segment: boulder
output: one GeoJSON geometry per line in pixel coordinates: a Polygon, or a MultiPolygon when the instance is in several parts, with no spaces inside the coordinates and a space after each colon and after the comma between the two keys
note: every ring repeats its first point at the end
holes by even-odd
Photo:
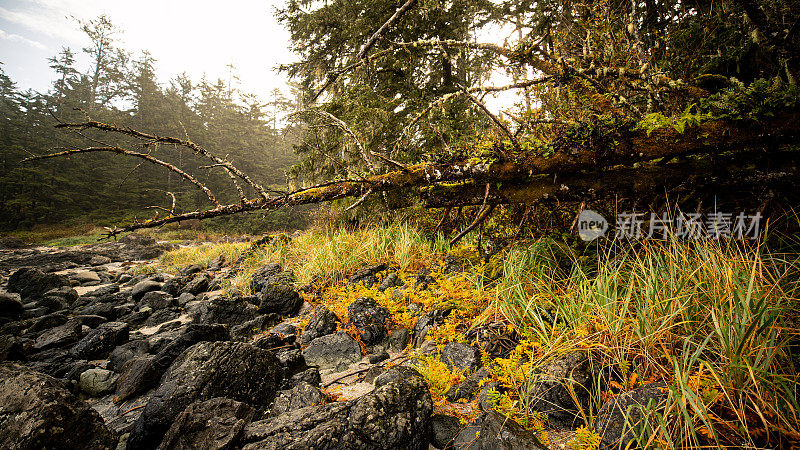
{"type": "Polygon", "coordinates": [[[545,366],[541,374],[534,375],[529,392],[529,404],[531,409],[547,414],[551,425],[564,428],[576,426],[581,420],[578,413],[580,408],[588,409],[589,395],[594,379],[591,370],[591,364],[587,351],[575,351],[555,359],[545,366]],[[582,404],[576,404],[576,399],[582,404]]]}
{"type": "Polygon", "coordinates": [[[606,450],[623,448],[634,448],[639,447],[635,441],[641,429],[649,426],[652,430],[653,423],[646,423],[654,412],[659,412],[663,413],[669,393],[669,386],[663,382],[656,382],[641,386],[621,394],[609,400],[600,408],[595,421],[595,431],[602,436],[600,448],[606,450]]]}
{"type": "Polygon", "coordinates": [[[409,330],[405,328],[401,328],[392,331],[389,336],[389,347],[393,350],[398,352],[403,350],[407,347],[410,342],[411,338],[409,330]]]}
{"type": "Polygon", "coordinates": [[[158,450],[233,449],[245,426],[251,421],[255,410],[245,403],[226,398],[214,398],[206,401],[196,401],[188,406],[176,418],[167,432],[158,450]]]}
{"type": "Polygon", "coordinates": [[[23,306],[18,295],[11,294],[0,292],[0,317],[9,318],[17,318],[23,311],[23,306]]]}
{"type": "Polygon", "coordinates": [[[361,348],[357,341],[347,334],[343,332],[339,332],[334,334],[323,336],[316,339],[302,352],[306,362],[310,366],[315,366],[321,368],[333,368],[359,361],[361,358],[361,348]]]}
{"type": "Polygon", "coordinates": [[[260,293],[268,286],[274,284],[281,284],[292,285],[295,281],[294,274],[290,271],[283,271],[280,265],[276,264],[267,264],[257,271],[253,276],[251,287],[253,293],[260,293]]]}
{"type": "Polygon", "coordinates": [[[481,450],[549,450],[538,439],[533,433],[527,430],[519,424],[512,420],[495,411],[490,411],[484,419],[481,426],[477,448],[481,450]]]}
{"type": "Polygon", "coordinates": [[[259,297],[260,302],[258,310],[260,314],[273,313],[288,316],[292,316],[297,314],[302,306],[303,301],[299,294],[294,288],[287,284],[269,284],[263,288],[259,297]]]}
{"type": "Polygon", "coordinates": [[[368,288],[371,287],[378,282],[376,275],[379,272],[387,269],[386,264],[377,264],[379,265],[367,266],[358,269],[348,280],[348,284],[361,284],[368,288]]]}
{"type": "Polygon", "coordinates": [[[101,279],[99,275],[94,271],[89,270],[85,270],[74,273],[69,276],[70,280],[76,281],[78,283],[83,286],[96,286],[101,284],[101,279]]]}
{"type": "Polygon", "coordinates": [[[120,372],[125,363],[134,358],[144,356],[149,352],[150,348],[149,344],[147,340],[135,340],[118,346],[111,352],[107,366],[108,369],[116,372],[120,372]]]}
{"type": "Polygon", "coordinates": [[[391,383],[406,379],[417,377],[422,377],[420,373],[411,367],[399,366],[395,366],[388,369],[374,379],[374,386],[378,388],[391,383]]]}
{"type": "Polygon", "coordinates": [[[98,255],[93,257],[89,260],[89,264],[92,266],[96,266],[108,264],[112,262],[111,258],[102,255],[98,255]]]}
{"type": "Polygon", "coordinates": [[[388,309],[380,306],[371,298],[365,297],[357,300],[349,305],[348,310],[351,324],[359,331],[361,340],[365,345],[370,346],[385,342],[388,336],[388,330],[387,326],[391,323],[391,315],[388,309]]]}
{"type": "Polygon", "coordinates": [[[319,306],[314,312],[308,323],[304,329],[301,337],[303,344],[308,345],[316,338],[334,333],[336,331],[339,320],[336,315],[324,306],[319,306]]]}
{"type": "Polygon", "coordinates": [[[160,386],[156,389],[133,428],[128,441],[128,449],[156,448],[177,415],[193,402],[206,400],[216,397],[224,397],[247,403],[254,407],[266,407],[272,402],[282,379],[282,369],[276,357],[270,352],[240,342],[201,342],[189,348],[177,358],[162,378],[160,386]]]}
{"type": "Polygon", "coordinates": [[[0,435],[0,448],[15,449],[114,449],[117,443],[111,432],[107,429],[98,413],[65,389],[61,385],[56,379],[15,364],[3,363],[0,367],[0,435]]]}
{"type": "Polygon", "coordinates": [[[301,381],[294,385],[291,389],[280,392],[276,398],[269,413],[269,417],[276,417],[287,412],[298,409],[322,404],[324,400],[324,396],[318,388],[306,382],[301,381]]]}
{"type": "Polygon", "coordinates": [[[459,370],[461,371],[477,369],[481,364],[480,351],[472,346],[463,343],[455,342],[450,342],[445,345],[441,353],[440,360],[445,363],[450,370],[459,370]]]}
{"type": "Polygon", "coordinates": [[[233,326],[231,329],[231,337],[235,340],[247,341],[255,335],[262,333],[281,321],[281,317],[276,314],[264,314],[241,324],[233,326]]]}
{"type": "Polygon", "coordinates": [[[474,398],[475,394],[479,393],[482,387],[483,382],[491,377],[490,372],[484,367],[482,367],[475,372],[471,374],[459,384],[451,387],[446,394],[447,401],[456,402],[461,399],[464,399],[470,401],[474,398]]]}
{"type": "Polygon", "coordinates": [[[34,350],[46,350],[46,349],[62,347],[76,343],[81,337],[82,325],[80,321],[73,318],[61,325],[46,331],[37,338],[33,345],[34,350]]]}
{"type": "Polygon", "coordinates": [[[146,306],[152,308],[154,311],[173,306],[175,304],[175,300],[171,294],[163,291],[150,291],[143,295],[139,303],[140,306],[146,306]]]}
{"type": "Polygon", "coordinates": [[[246,427],[242,439],[246,449],[350,449],[354,450],[381,449],[407,449],[414,450],[427,449],[432,403],[428,386],[421,377],[411,377],[388,384],[355,400],[291,410],[275,418],[269,418],[252,423],[246,427]]]}
{"type": "Polygon", "coordinates": [[[115,347],[126,342],[129,337],[129,327],[127,323],[119,322],[107,322],[100,325],[84,337],[72,348],[71,352],[76,358],[89,360],[96,359],[105,358],[113,351],[115,347]]]}
{"type": "Polygon", "coordinates": [[[456,417],[440,414],[436,414],[431,417],[431,445],[438,449],[453,448],[453,441],[462,429],[461,421],[456,417]]]}
{"type": "Polygon", "coordinates": [[[208,291],[211,281],[207,274],[199,274],[190,281],[184,285],[184,287],[180,290],[180,294],[187,293],[195,295],[208,291]]]}
{"type": "Polygon", "coordinates": [[[131,291],[131,295],[134,301],[137,302],[148,292],[160,290],[163,284],[152,280],[144,280],[139,282],[134,285],[131,291]]]}
{"type": "Polygon", "coordinates": [[[187,293],[183,293],[178,296],[177,301],[178,306],[182,307],[182,308],[186,306],[186,304],[190,302],[195,300],[196,298],[193,294],[187,293]]]}
{"type": "Polygon", "coordinates": [[[91,396],[97,397],[113,391],[117,378],[113,371],[97,368],[92,368],[81,372],[79,380],[79,386],[82,391],[91,396]]]}
{"type": "Polygon", "coordinates": [[[70,285],[69,280],[66,276],[49,273],[45,273],[41,270],[36,268],[24,267],[14,272],[8,279],[7,290],[13,293],[19,293],[23,300],[32,299],[40,296],[50,290],[70,285]]]}

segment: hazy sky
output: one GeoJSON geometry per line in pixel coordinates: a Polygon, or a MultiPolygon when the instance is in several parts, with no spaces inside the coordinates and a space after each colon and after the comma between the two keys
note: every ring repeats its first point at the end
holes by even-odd
{"type": "Polygon", "coordinates": [[[46,59],[56,55],[63,46],[68,46],[78,55],[89,41],[80,31],[75,19],[88,20],[104,13],[122,30],[121,45],[136,55],[142,50],[149,50],[156,59],[159,81],[163,83],[175,75],[185,71],[198,81],[204,72],[211,79],[228,76],[227,64],[236,66],[242,89],[256,94],[265,99],[273,87],[285,87],[285,78],[272,69],[279,64],[291,61],[293,57],[288,48],[288,33],[275,21],[273,8],[286,0],[227,0],[223,2],[179,0],[0,0],[0,61],[5,72],[23,89],[47,90],[54,77],[46,59]]]}

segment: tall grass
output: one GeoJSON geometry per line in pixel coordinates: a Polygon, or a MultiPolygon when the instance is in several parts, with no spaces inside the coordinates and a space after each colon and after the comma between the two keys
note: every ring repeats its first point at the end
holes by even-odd
{"type": "MultiPolygon", "coordinates": [[[[542,359],[570,349],[586,348],[625,380],[667,380],[673,387],[664,419],[640,445],[657,441],[679,447],[707,445],[739,445],[756,447],[798,436],[797,378],[787,340],[797,337],[797,330],[789,328],[797,312],[796,288],[786,276],[786,265],[778,258],[765,257],[763,249],[716,242],[671,242],[649,242],[634,251],[616,248],[598,256],[596,266],[588,267],[573,264],[571,273],[565,273],[551,244],[537,242],[533,246],[512,249],[506,259],[503,276],[497,287],[503,313],[523,334],[539,341],[542,359]]],[[[602,392],[594,392],[595,408],[601,403],[602,392]]]]}

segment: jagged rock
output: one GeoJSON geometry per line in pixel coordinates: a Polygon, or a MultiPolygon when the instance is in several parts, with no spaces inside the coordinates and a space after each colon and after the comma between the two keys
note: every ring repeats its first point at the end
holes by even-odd
{"type": "Polygon", "coordinates": [[[69,280],[66,276],[49,273],[45,273],[40,269],[28,267],[23,267],[14,272],[8,279],[7,290],[13,293],[19,293],[23,301],[38,297],[50,290],[70,285],[69,280]]]}
{"type": "Polygon", "coordinates": [[[634,440],[653,412],[663,412],[668,398],[669,388],[665,382],[657,382],[641,386],[619,395],[609,400],[600,408],[595,421],[595,431],[602,436],[600,448],[606,450],[622,448],[634,448],[638,446],[634,440]]]}
{"type": "Polygon", "coordinates": [[[319,306],[314,312],[303,332],[301,337],[303,344],[308,345],[316,338],[334,333],[336,331],[339,320],[336,315],[324,306],[319,306]]]}
{"type": "Polygon", "coordinates": [[[132,289],[131,292],[132,299],[137,302],[148,292],[160,290],[163,284],[152,280],[144,280],[135,284],[132,289]]]}
{"type": "Polygon", "coordinates": [[[116,442],[111,432],[107,429],[99,415],[85,403],[64,389],[56,379],[15,364],[3,363],[0,367],[0,448],[15,449],[112,449],[116,447],[116,442]]]}
{"type": "Polygon", "coordinates": [[[81,337],[81,324],[79,320],[72,319],[64,324],[46,331],[39,336],[32,347],[37,350],[42,350],[75,344],[81,337]]]}
{"type": "Polygon", "coordinates": [[[185,293],[189,293],[195,295],[208,291],[211,281],[207,274],[201,274],[196,276],[183,287],[180,291],[181,294],[185,293]]]}
{"type": "Polygon", "coordinates": [[[355,400],[308,407],[290,411],[277,417],[254,422],[246,427],[242,440],[247,444],[244,449],[347,449],[356,450],[400,448],[414,450],[427,449],[432,403],[428,386],[421,377],[412,377],[388,384],[355,400]]]}
{"type": "Polygon", "coordinates": [[[368,360],[370,364],[377,364],[388,359],[389,359],[390,355],[387,352],[383,351],[385,352],[381,352],[369,355],[368,360]]]}
{"type": "Polygon", "coordinates": [[[0,335],[0,362],[5,361],[23,361],[25,357],[24,347],[23,343],[24,341],[17,337],[8,335],[0,335]]]}
{"type": "Polygon", "coordinates": [[[83,286],[95,286],[101,284],[101,278],[95,271],[85,270],[74,273],[69,276],[70,279],[77,282],[83,286]]]}
{"type": "MultiPolygon", "coordinates": [[[[53,296],[44,296],[37,299],[32,305],[33,306],[40,309],[43,309],[49,313],[63,310],[68,307],[68,303],[64,301],[63,297],[53,296]]],[[[31,304],[27,305],[31,306],[31,304]]]]}
{"type": "Polygon", "coordinates": [[[158,310],[173,306],[175,301],[172,295],[163,291],[150,291],[143,295],[139,303],[142,306],[148,306],[154,310],[158,310]]]}
{"type": "Polygon", "coordinates": [[[176,322],[167,325],[166,323],[174,320],[181,316],[182,312],[177,307],[174,307],[157,310],[150,314],[143,324],[148,327],[161,325],[159,328],[159,332],[165,331],[171,327],[180,327],[182,323],[176,322]]]}
{"type": "Polygon", "coordinates": [[[132,450],[155,447],[162,439],[175,417],[194,401],[222,397],[245,402],[255,407],[265,407],[273,400],[280,384],[282,371],[279,363],[272,353],[257,348],[247,344],[236,342],[201,342],[186,350],[172,365],[164,375],[161,383],[152,396],[140,417],[135,424],[128,441],[128,449],[132,450]]]}
{"type": "Polygon", "coordinates": [[[348,284],[362,284],[367,288],[371,287],[378,282],[376,275],[379,272],[387,269],[386,264],[377,264],[379,265],[368,266],[358,269],[348,280],[348,284]]]}
{"type": "Polygon", "coordinates": [[[144,356],[149,352],[150,348],[149,344],[147,340],[136,340],[118,346],[111,352],[107,366],[108,369],[119,373],[126,362],[134,358],[144,356]]]}
{"type": "Polygon", "coordinates": [[[28,331],[33,332],[37,332],[49,329],[63,324],[67,322],[67,315],[63,313],[53,313],[37,318],[32,324],[28,331]]]}
{"type": "Polygon", "coordinates": [[[119,243],[127,246],[136,247],[152,246],[156,244],[156,241],[153,237],[136,233],[131,233],[125,236],[124,236],[119,239],[119,243]]]}
{"type": "Polygon", "coordinates": [[[118,345],[125,343],[129,337],[129,328],[128,324],[121,322],[107,322],[100,325],[84,337],[72,348],[71,352],[76,358],[83,359],[96,359],[105,358],[118,345]]]}
{"type": "Polygon", "coordinates": [[[388,331],[387,326],[391,321],[391,315],[388,309],[380,306],[372,299],[367,297],[363,297],[350,304],[348,308],[350,323],[356,327],[360,334],[361,340],[365,345],[369,346],[379,344],[385,341],[388,336],[388,331]]]}
{"type": "Polygon", "coordinates": [[[179,270],[180,273],[185,276],[190,276],[199,273],[203,271],[203,266],[199,264],[195,264],[187,266],[179,270]]]}
{"type": "Polygon", "coordinates": [[[235,448],[235,444],[245,427],[251,420],[255,412],[248,404],[225,398],[215,398],[208,400],[194,402],[178,415],[167,432],[158,450],[177,450],[212,449],[219,450],[235,448]]]}
{"type": "Polygon", "coordinates": [[[281,321],[281,317],[276,314],[265,314],[231,328],[231,339],[244,341],[248,340],[254,336],[254,335],[262,333],[281,321]]]}
{"type": "Polygon", "coordinates": [[[303,300],[295,289],[287,284],[273,284],[268,285],[263,288],[259,297],[260,301],[258,310],[260,314],[273,313],[288,316],[292,316],[298,313],[303,304],[303,300]]]}
{"type": "Polygon", "coordinates": [[[276,264],[267,264],[254,274],[251,285],[252,291],[254,293],[260,293],[268,286],[274,284],[281,284],[292,285],[295,281],[294,274],[290,271],[283,271],[280,265],[276,264]]]}
{"type": "Polygon", "coordinates": [[[102,324],[108,321],[105,317],[97,315],[88,315],[80,314],[80,315],[73,316],[82,323],[82,324],[91,328],[96,328],[102,324]]]}
{"type": "Polygon", "coordinates": [[[118,382],[115,397],[115,402],[121,402],[134,395],[144,392],[154,386],[167,369],[182,352],[196,343],[204,341],[220,341],[229,339],[228,332],[223,325],[190,324],[178,338],[170,341],[163,348],[156,350],[151,347],[151,351],[158,351],[157,356],[150,358],[134,358],[126,363],[120,370],[122,375],[118,382]]]}
{"type": "Polygon", "coordinates": [[[551,424],[560,427],[570,427],[577,426],[579,406],[585,410],[588,406],[589,394],[593,381],[590,361],[586,351],[574,351],[552,361],[543,368],[543,373],[537,375],[531,386],[529,393],[529,405],[532,410],[546,413],[551,424]],[[575,403],[576,397],[581,405],[575,403]]]}
{"type": "Polygon", "coordinates": [[[287,412],[294,410],[311,406],[319,405],[324,401],[324,396],[317,387],[305,382],[299,382],[289,390],[280,392],[276,398],[268,416],[271,417],[276,417],[287,412]]]}
{"type": "Polygon", "coordinates": [[[11,318],[17,318],[23,311],[23,306],[20,300],[19,296],[0,292],[0,317],[11,318]]]}
{"type": "Polygon", "coordinates": [[[403,286],[403,282],[397,274],[393,272],[387,275],[381,283],[377,289],[382,292],[389,288],[403,286]]]}
{"type": "Polygon", "coordinates": [[[220,296],[207,301],[200,302],[190,313],[195,323],[238,325],[254,319],[258,314],[258,308],[250,304],[239,297],[228,298],[220,296]]]}
{"type": "Polygon", "coordinates": [[[108,297],[120,291],[119,285],[115,284],[107,284],[109,285],[102,286],[92,291],[86,293],[83,297],[94,297],[100,299],[108,297]]]}
{"type": "Polygon", "coordinates": [[[444,346],[441,353],[440,360],[446,364],[451,371],[455,369],[463,371],[477,369],[481,364],[480,354],[479,350],[467,344],[456,342],[450,342],[444,346]]]}
{"type": "Polygon", "coordinates": [[[48,296],[61,298],[60,299],[68,305],[72,305],[79,298],[78,294],[76,290],[68,286],[61,286],[63,287],[49,290],[42,295],[46,297],[48,296]]]}
{"type": "Polygon", "coordinates": [[[196,298],[193,294],[187,293],[183,293],[179,295],[177,299],[177,303],[179,307],[184,307],[190,302],[195,300],[196,298]]]}
{"type": "Polygon", "coordinates": [[[392,331],[389,336],[389,345],[391,349],[398,352],[403,350],[407,347],[410,342],[411,338],[409,330],[404,328],[400,328],[392,331]]]}
{"type": "Polygon", "coordinates": [[[116,305],[109,303],[95,303],[77,309],[75,312],[84,315],[97,315],[102,316],[110,320],[114,320],[117,316],[116,305]]]}
{"type": "Polygon", "coordinates": [[[288,379],[284,380],[283,389],[290,389],[300,383],[306,383],[319,388],[321,381],[321,377],[318,368],[312,367],[293,375],[288,379]]]}
{"type": "Polygon", "coordinates": [[[422,377],[420,373],[411,367],[397,366],[388,369],[374,379],[374,385],[376,388],[405,379],[416,377],[420,378],[422,377]]]}
{"type": "Polygon", "coordinates": [[[449,309],[436,309],[422,314],[417,320],[414,327],[413,347],[419,347],[425,340],[427,334],[434,326],[439,325],[444,322],[445,318],[450,314],[451,310],[449,309]]]}
{"type": "Polygon", "coordinates": [[[478,446],[477,448],[481,450],[549,450],[538,439],[534,434],[512,420],[495,411],[490,411],[483,420],[479,435],[478,446]]]}
{"type": "Polygon", "coordinates": [[[316,339],[302,352],[306,362],[310,366],[315,366],[321,368],[330,368],[349,364],[361,360],[361,348],[357,341],[347,334],[343,332],[339,332],[334,334],[323,336],[316,339]]]}
{"type": "Polygon", "coordinates": [[[112,371],[98,368],[93,368],[80,373],[79,386],[81,390],[91,396],[101,396],[114,390],[114,386],[118,377],[112,371]]]}
{"type": "Polygon", "coordinates": [[[456,417],[440,414],[436,414],[431,417],[431,445],[438,449],[453,448],[452,443],[461,430],[462,426],[460,420],[456,417]]]}
{"type": "Polygon", "coordinates": [[[451,387],[446,394],[447,401],[456,402],[461,399],[471,400],[481,389],[481,381],[490,379],[490,372],[484,367],[482,367],[471,374],[459,384],[451,387]]]}

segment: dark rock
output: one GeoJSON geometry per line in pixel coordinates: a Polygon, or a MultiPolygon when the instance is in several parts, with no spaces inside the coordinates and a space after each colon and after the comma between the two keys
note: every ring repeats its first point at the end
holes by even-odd
{"type": "Polygon", "coordinates": [[[477,369],[481,364],[480,353],[478,349],[463,343],[455,342],[450,342],[444,346],[441,353],[440,360],[446,364],[451,371],[455,369],[463,371],[477,369]]]}
{"type": "Polygon", "coordinates": [[[388,336],[388,331],[387,327],[391,322],[391,315],[387,308],[381,307],[371,298],[364,297],[357,300],[350,304],[348,308],[350,323],[356,327],[360,334],[361,340],[365,345],[369,346],[384,343],[388,336]]]}
{"type": "Polygon", "coordinates": [[[258,310],[260,314],[271,313],[280,314],[286,316],[292,316],[298,313],[303,303],[303,301],[298,292],[292,287],[286,284],[269,284],[263,288],[259,297],[260,301],[258,310]]]}
{"type": "Polygon", "coordinates": [[[116,305],[109,303],[97,303],[89,305],[79,308],[75,312],[84,315],[98,315],[106,318],[109,320],[114,320],[117,316],[116,305]]]}
{"type": "Polygon", "coordinates": [[[413,342],[414,347],[418,347],[424,342],[428,332],[435,326],[442,324],[451,311],[450,309],[437,309],[425,313],[420,316],[415,324],[413,342]]]}
{"type": "Polygon", "coordinates": [[[23,342],[20,338],[8,335],[0,335],[0,362],[5,361],[23,361],[25,358],[25,354],[23,342]]]}
{"type": "Polygon", "coordinates": [[[284,381],[283,389],[290,389],[294,386],[302,382],[307,383],[315,387],[319,387],[321,382],[321,377],[318,368],[310,368],[298,373],[293,375],[288,379],[284,381]]]}
{"type": "MultiPolygon", "coordinates": [[[[154,311],[144,322],[144,325],[148,327],[163,324],[174,320],[181,316],[182,312],[177,308],[167,308],[154,311]]],[[[159,332],[166,331],[167,328],[163,326],[159,328],[159,332]]],[[[174,326],[180,327],[182,323],[175,322],[174,326]]]]}
{"type": "Polygon", "coordinates": [[[96,286],[101,284],[101,278],[95,271],[85,270],[73,273],[69,276],[69,280],[78,282],[81,286],[96,286]]]}
{"type": "MultiPolygon", "coordinates": [[[[179,295],[185,284],[185,279],[180,276],[175,276],[165,282],[161,289],[163,291],[168,293],[174,297],[179,295]]],[[[193,294],[185,293],[189,295],[195,296],[193,294]]]]}
{"type": "Polygon", "coordinates": [[[0,317],[13,318],[17,318],[23,311],[23,306],[19,298],[19,296],[0,292],[0,317]]]}
{"type": "Polygon", "coordinates": [[[152,280],[145,280],[141,281],[134,285],[131,291],[131,295],[134,301],[137,302],[148,292],[160,290],[163,284],[152,280]]]}
{"type": "Polygon", "coordinates": [[[490,411],[483,421],[480,431],[479,437],[478,448],[482,450],[547,450],[547,447],[542,444],[534,434],[512,420],[495,411],[490,411]]]}
{"type": "Polygon", "coordinates": [[[156,241],[153,237],[136,233],[131,233],[119,239],[119,243],[126,246],[135,247],[143,247],[156,245],[156,241]]]}
{"type": "Polygon", "coordinates": [[[588,409],[589,394],[593,381],[590,361],[586,351],[574,351],[554,360],[543,368],[543,373],[535,375],[537,377],[532,381],[529,393],[529,405],[532,410],[546,413],[551,424],[558,427],[576,427],[579,420],[579,408],[588,409]],[[576,404],[576,398],[581,404],[576,404]]]}
{"type": "Polygon", "coordinates": [[[174,450],[215,449],[219,450],[235,448],[235,444],[245,427],[251,421],[255,410],[245,403],[226,398],[214,398],[209,400],[194,402],[178,415],[167,432],[159,448],[163,450],[174,450]]]}
{"type": "Polygon", "coordinates": [[[116,346],[127,342],[129,335],[129,328],[128,324],[120,322],[107,322],[100,325],[84,337],[72,348],[71,353],[77,358],[90,360],[103,358],[107,357],[116,346]]]}
{"type": "Polygon", "coordinates": [[[280,392],[276,398],[268,416],[271,417],[276,417],[289,411],[316,405],[320,405],[325,398],[318,388],[310,384],[303,382],[299,382],[290,390],[280,392]]]}
{"type": "Polygon", "coordinates": [[[87,297],[105,298],[119,292],[121,290],[117,284],[107,284],[109,285],[102,286],[83,295],[87,297]]]}
{"type": "Polygon", "coordinates": [[[481,390],[481,381],[490,379],[490,372],[484,367],[482,367],[470,375],[459,384],[451,387],[446,394],[447,401],[456,402],[461,399],[465,399],[469,401],[481,390]]]}
{"type": "Polygon", "coordinates": [[[283,271],[280,265],[276,264],[269,264],[264,266],[257,272],[253,276],[251,287],[253,293],[261,293],[268,285],[279,284],[292,285],[295,281],[295,277],[291,271],[283,271]]]}
{"type": "Polygon", "coordinates": [[[187,303],[188,303],[195,300],[196,298],[193,294],[187,293],[183,293],[178,296],[177,301],[178,306],[183,307],[185,307],[187,303]]]}
{"type": "Polygon", "coordinates": [[[440,414],[436,414],[431,417],[431,443],[434,447],[439,449],[452,448],[452,443],[462,428],[460,420],[456,417],[440,414]]]}
{"type": "Polygon", "coordinates": [[[22,300],[32,299],[40,296],[50,290],[70,285],[69,280],[66,276],[46,273],[36,268],[24,267],[14,272],[8,279],[7,290],[13,293],[15,292],[21,295],[22,300]]]}
{"type": "Polygon", "coordinates": [[[339,332],[334,334],[323,336],[316,339],[302,352],[306,362],[310,366],[314,366],[324,368],[337,367],[341,365],[346,365],[361,360],[361,348],[357,341],[347,334],[343,332],[339,332]]]}
{"type": "Polygon", "coordinates": [[[48,375],[58,378],[63,378],[65,374],[69,371],[72,366],[74,359],[67,350],[59,348],[51,348],[28,356],[28,364],[29,368],[48,375]]]}
{"type": "Polygon", "coordinates": [[[133,450],[157,446],[177,415],[194,401],[202,401],[217,397],[223,397],[245,402],[255,407],[264,407],[270,404],[274,398],[281,379],[281,369],[277,360],[271,353],[243,343],[233,342],[202,342],[191,347],[178,358],[164,375],[160,386],[157,388],[131,432],[128,443],[128,449],[133,450]]]}
{"type": "Polygon", "coordinates": [[[404,328],[400,328],[392,331],[389,337],[389,345],[391,349],[398,352],[403,350],[407,347],[410,342],[411,338],[409,330],[404,328]]]}
{"type": "Polygon", "coordinates": [[[15,364],[4,363],[0,365],[0,442],[0,448],[15,449],[112,449],[116,447],[116,442],[111,432],[107,429],[99,415],[85,403],[70,393],[55,379],[15,364]]]}
{"type": "Polygon", "coordinates": [[[111,258],[102,255],[98,255],[93,257],[89,260],[89,264],[92,266],[96,266],[108,264],[112,262],[111,258]]]}
{"type": "Polygon", "coordinates": [[[254,319],[232,327],[231,330],[231,339],[244,341],[248,340],[254,336],[254,335],[262,333],[281,321],[281,317],[276,314],[264,314],[254,319]]]}
{"type": "Polygon", "coordinates": [[[79,297],[76,290],[68,286],[64,286],[59,288],[49,290],[42,295],[46,297],[48,296],[57,297],[61,300],[68,305],[72,305],[79,297]]]}
{"type": "Polygon", "coordinates": [[[44,296],[39,298],[31,305],[37,308],[42,308],[49,312],[53,312],[65,310],[68,306],[68,303],[64,301],[63,297],[53,296],[44,296]]]}
{"type": "Polygon", "coordinates": [[[32,324],[28,331],[37,332],[49,329],[63,324],[67,322],[67,315],[62,313],[53,313],[37,318],[32,324]]]}
{"type": "Polygon", "coordinates": [[[183,275],[186,276],[190,276],[199,273],[203,271],[203,266],[198,264],[193,264],[195,265],[190,265],[182,268],[179,272],[183,275]]]}
{"type": "Polygon", "coordinates": [[[595,421],[595,431],[602,436],[600,449],[636,448],[638,446],[635,440],[641,429],[649,426],[651,430],[654,423],[646,423],[658,412],[663,413],[666,403],[669,391],[668,385],[662,381],[641,386],[619,395],[609,400],[600,408],[595,421]]]}
{"type": "Polygon", "coordinates": [[[386,360],[390,357],[388,353],[384,351],[379,353],[369,355],[368,360],[370,364],[376,364],[386,360]]]}
{"type": "Polygon", "coordinates": [[[451,448],[461,450],[480,450],[480,440],[481,420],[475,420],[475,421],[468,423],[464,426],[461,429],[453,440],[451,448]]]}
{"type": "Polygon", "coordinates": [[[192,310],[191,313],[194,323],[238,325],[254,319],[258,313],[258,309],[252,305],[237,297],[231,298],[221,296],[200,303],[197,308],[192,310]]]}
{"type": "Polygon", "coordinates": [[[207,274],[201,274],[196,276],[183,287],[180,291],[180,293],[189,293],[195,295],[208,291],[210,284],[210,280],[207,274]]]}
{"type": "Polygon", "coordinates": [[[354,401],[336,402],[320,406],[313,406],[290,411],[277,417],[254,422],[246,427],[242,440],[246,444],[245,449],[350,449],[354,450],[381,449],[403,449],[418,450],[427,448],[432,404],[428,387],[422,378],[413,377],[388,384],[354,401]]]}
{"type": "Polygon", "coordinates": [[[175,301],[172,295],[163,291],[150,291],[145,294],[140,301],[140,306],[148,306],[154,310],[158,310],[173,306],[175,301]]]}
{"type": "Polygon", "coordinates": [[[120,372],[125,363],[133,358],[145,356],[149,352],[150,348],[148,341],[144,340],[137,340],[135,341],[128,342],[117,347],[111,352],[107,366],[108,369],[116,372],[120,372]]]}
{"type": "Polygon", "coordinates": [[[285,349],[275,352],[275,354],[281,364],[284,368],[284,372],[285,376],[290,376],[306,369],[307,367],[305,360],[300,349],[285,349]]]}
{"type": "Polygon", "coordinates": [[[379,272],[387,269],[386,264],[377,264],[379,265],[368,266],[358,269],[348,280],[348,284],[361,284],[368,288],[371,287],[378,282],[376,275],[379,272]]]}
{"type": "Polygon", "coordinates": [[[336,331],[339,320],[336,315],[324,306],[317,307],[304,330],[301,337],[303,344],[308,345],[316,338],[334,333],[336,331]]]}
{"type": "Polygon", "coordinates": [[[41,350],[52,348],[62,347],[76,343],[81,337],[81,325],[80,320],[72,319],[64,324],[51,329],[41,334],[36,340],[33,346],[34,349],[41,350]]]}
{"type": "Polygon", "coordinates": [[[132,357],[115,370],[121,374],[117,381],[114,402],[119,403],[124,401],[138,394],[145,392],[157,384],[163,372],[154,362],[155,357],[150,356],[132,357]]]}
{"type": "Polygon", "coordinates": [[[378,388],[388,384],[415,377],[422,378],[422,375],[417,371],[410,367],[396,366],[388,369],[380,375],[375,378],[374,382],[374,386],[378,388]]]}
{"type": "Polygon", "coordinates": [[[382,292],[389,288],[403,286],[403,282],[397,274],[393,272],[386,276],[377,289],[382,292]]]}
{"type": "Polygon", "coordinates": [[[82,323],[82,324],[91,328],[95,328],[104,323],[108,322],[107,318],[102,316],[96,315],[77,315],[74,317],[82,323]]]}

